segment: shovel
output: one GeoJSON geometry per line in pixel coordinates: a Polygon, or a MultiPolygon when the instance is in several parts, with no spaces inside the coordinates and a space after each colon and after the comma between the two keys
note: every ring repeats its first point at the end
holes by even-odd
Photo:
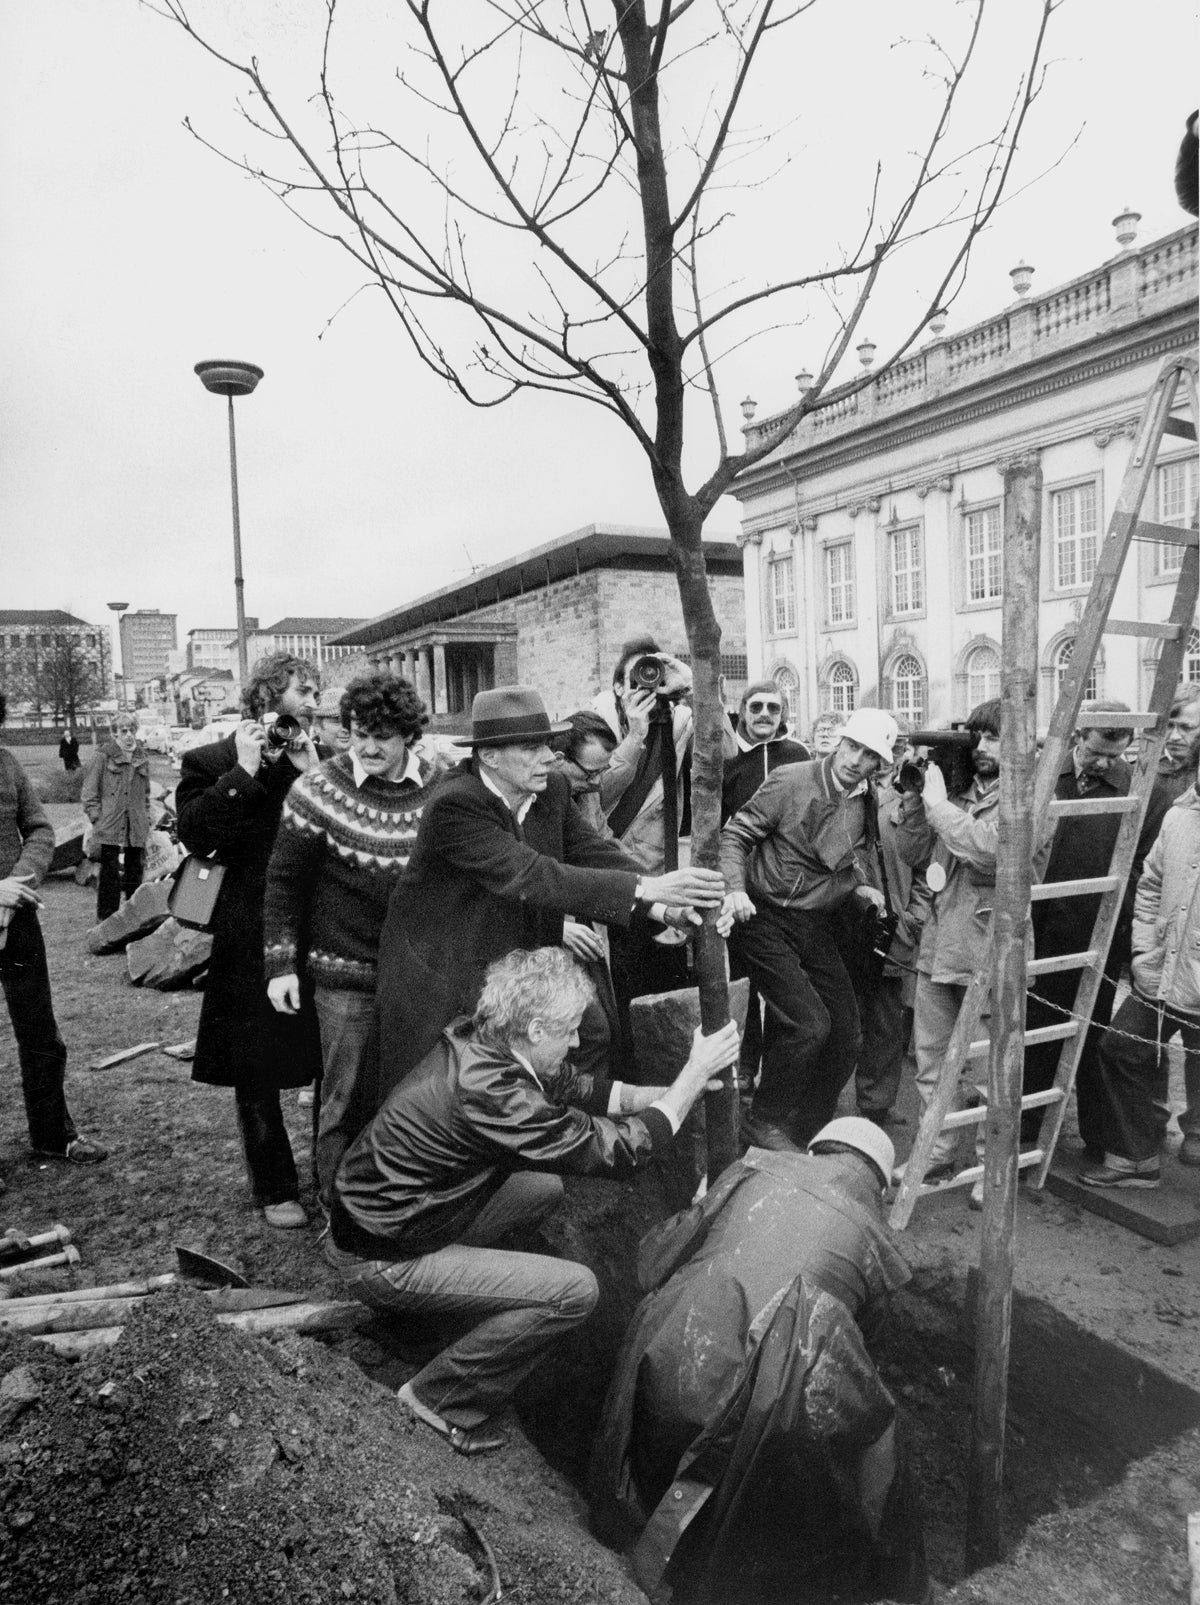
{"type": "Polygon", "coordinates": [[[198,1286],[222,1288],[248,1288],[249,1284],[246,1278],[229,1265],[198,1251],[176,1245],[175,1252],[179,1275],[185,1281],[198,1286]]]}

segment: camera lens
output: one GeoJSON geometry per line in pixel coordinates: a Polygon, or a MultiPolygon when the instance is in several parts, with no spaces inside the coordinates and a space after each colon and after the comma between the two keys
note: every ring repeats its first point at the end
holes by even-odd
{"type": "Polygon", "coordinates": [[[646,654],[632,661],[628,670],[628,678],[631,685],[638,689],[657,690],[665,680],[666,674],[665,666],[659,657],[651,654],[646,654]]]}
{"type": "Polygon", "coordinates": [[[294,716],[283,714],[266,727],[268,743],[275,747],[284,747],[288,745],[301,734],[301,726],[294,716]]]}
{"type": "Polygon", "coordinates": [[[924,763],[914,760],[903,763],[898,770],[895,782],[895,790],[902,792],[911,792],[919,794],[923,791],[924,775],[924,763]]]}

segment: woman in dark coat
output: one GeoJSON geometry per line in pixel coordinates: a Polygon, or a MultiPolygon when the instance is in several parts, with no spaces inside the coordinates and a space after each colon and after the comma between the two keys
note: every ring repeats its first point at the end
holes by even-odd
{"type": "Polygon", "coordinates": [[[269,1224],[280,1227],[304,1226],[297,1173],[280,1105],[279,1089],[310,1085],[321,1073],[319,1030],[310,999],[295,1016],[277,1013],[268,1002],[263,964],[263,911],[266,871],[286,795],[297,776],[320,761],[306,731],[316,706],[316,677],[308,665],[289,655],[275,655],[256,662],[243,698],[244,719],[232,737],[185,753],[176,798],[179,837],[192,854],[215,857],[226,869],[212,922],[213,946],[191,1075],[199,1082],[233,1087],[247,1169],[254,1194],[269,1224]],[[286,747],[270,744],[262,718],[269,714],[289,714],[301,721],[303,733],[286,747]]]}

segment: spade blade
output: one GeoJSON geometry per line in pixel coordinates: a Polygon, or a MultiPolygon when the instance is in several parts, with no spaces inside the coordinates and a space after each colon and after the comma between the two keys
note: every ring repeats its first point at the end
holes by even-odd
{"type": "Polygon", "coordinates": [[[250,1285],[244,1276],[229,1265],[198,1251],[176,1245],[175,1252],[179,1273],[184,1279],[204,1286],[246,1288],[250,1285]]]}

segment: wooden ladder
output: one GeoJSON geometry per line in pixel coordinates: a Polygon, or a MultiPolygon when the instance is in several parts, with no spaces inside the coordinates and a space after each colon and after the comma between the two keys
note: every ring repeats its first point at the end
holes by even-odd
{"type": "MultiPolygon", "coordinates": [[[[1036,1170],[1036,1186],[1044,1183],[1056,1146],[1133,861],[1167,731],[1167,716],[1178,684],[1188,637],[1194,622],[1200,573],[1200,515],[1193,505],[1189,526],[1164,525],[1140,518],[1140,510],[1155,473],[1159,449],[1166,436],[1198,439],[1197,358],[1179,354],[1165,360],[1143,410],[1131,456],[1098,559],[1092,584],[1036,771],[1033,804],[1033,841],[1042,844],[1058,819],[1105,814],[1122,815],[1108,875],[1033,886],[1032,901],[1102,894],[1091,938],[1085,951],[1031,960],[1026,970],[1030,980],[1052,971],[1079,971],[1080,978],[1070,1018],[1026,1033],[1025,1043],[1063,1041],[1053,1087],[1021,1098],[1022,1109],[1044,1109],[1037,1145],[1019,1156],[1020,1170],[1036,1170]],[[1104,712],[1104,727],[1141,732],[1141,750],[1128,796],[1055,799],[1054,792],[1102,640],[1105,634],[1134,636],[1162,641],[1148,712],[1104,712]],[[1134,541],[1165,543],[1185,547],[1169,620],[1160,624],[1109,618],[1109,609],[1134,541]],[[1174,415],[1187,402],[1191,421],[1174,415]]],[[[894,1229],[905,1228],[918,1198],[972,1185],[983,1177],[983,1166],[977,1163],[959,1171],[951,1181],[931,1187],[923,1183],[939,1133],[978,1124],[987,1117],[986,1105],[949,1112],[965,1062],[988,1056],[992,1043],[980,1030],[990,996],[991,970],[978,972],[967,988],[933,1097],[924,1112],[889,1218],[894,1229]]]]}

